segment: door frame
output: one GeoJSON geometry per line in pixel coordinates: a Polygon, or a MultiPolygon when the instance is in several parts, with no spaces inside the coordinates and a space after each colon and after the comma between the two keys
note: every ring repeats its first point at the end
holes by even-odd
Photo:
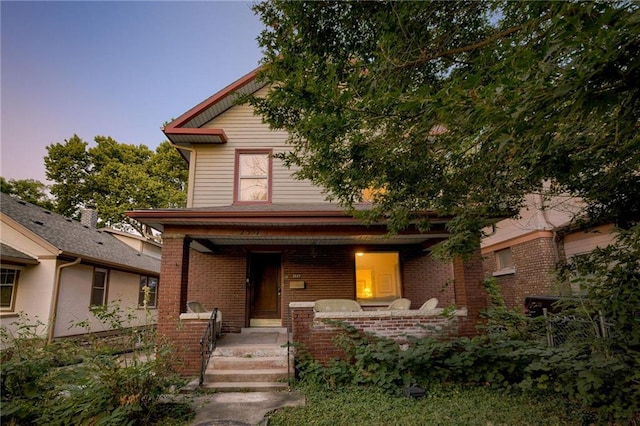
{"type": "Polygon", "coordinates": [[[252,250],[247,252],[246,271],[246,308],[245,323],[248,328],[250,326],[253,313],[252,310],[252,298],[254,289],[252,280],[253,278],[252,264],[254,257],[259,257],[262,255],[277,255],[278,257],[277,271],[276,296],[276,302],[277,318],[273,318],[282,321],[282,290],[283,278],[282,255],[282,251],[272,250],[252,250]]]}

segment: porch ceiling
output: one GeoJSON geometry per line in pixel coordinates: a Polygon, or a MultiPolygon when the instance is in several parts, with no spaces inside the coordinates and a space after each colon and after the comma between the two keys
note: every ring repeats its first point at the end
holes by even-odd
{"type": "Polygon", "coordinates": [[[194,240],[192,243],[192,248],[205,252],[212,251],[213,246],[272,246],[295,245],[356,245],[360,244],[365,245],[423,245],[427,247],[447,238],[448,234],[443,233],[435,234],[425,235],[395,235],[391,236],[379,235],[356,235],[334,236],[330,235],[324,236],[317,235],[270,236],[234,236],[230,235],[220,236],[206,236],[190,235],[194,240]]]}
{"type": "MultiPolygon", "coordinates": [[[[425,212],[424,216],[430,219],[431,226],[429,231],[423,232],[412,226],[391,236],[384,223],[365,224],[349,213],[342,210],[337,206],[324,204],[275,204],[222,206],[211,208],[201,208],[135,211],[126,214],[160,231],[166,236],[173,235],[184,235],[192,239],[192,247],[202,252],[215,251],[217,246],[271,246],[304,245],[418,245],[426,248],[449,237],[446,225],[450,218],[437,216],[430,212],[425,212]]],[[[370,208],[364,205],[360,209],[370,208]]]]}

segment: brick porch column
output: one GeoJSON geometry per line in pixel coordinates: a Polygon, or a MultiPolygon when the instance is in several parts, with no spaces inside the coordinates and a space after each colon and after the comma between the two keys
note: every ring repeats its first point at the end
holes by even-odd
{"type": "Polygon", "coordinates": [[[161,345],[165,341],[175,347],[180,365],[174,366],[185,375],[195,375],[199,370],[199,340],[206,325],[206,321],[200,322],[186,326],[180,323],[180,315],[186,308],[188,284],[189,256],[189,249],[190,239],[186,235],[166,233],[163,238],[161,269],[161,277],[159,290],[157,330],[161,345]]]}
{"type": "Polygon", "coordinates": [[[483,281],[484,280],[483,266],[479,247],[470,259],[465,262],[460,258],[453,260],[455,298],[457,308],[466,307],[468,310],[468,316],[461,319],[459,326],[459,335],[464,336],[470,336],[478,334],[477,327],[482,321],[480,317],[480,311],[487,308],[487,296],[483,281]]]}

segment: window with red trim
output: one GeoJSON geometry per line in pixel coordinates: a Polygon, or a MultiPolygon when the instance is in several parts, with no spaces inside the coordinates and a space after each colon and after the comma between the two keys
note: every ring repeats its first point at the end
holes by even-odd
{"type": "Polygon", "coordinates": [[[236,153],[236,185],[234,193],[234,198],[235,202],[257,203],[264,202],[270,202],[271,198],[271,169],[272,165],[271,156],[271,150],[250,151],[238,150],[236,153]]]}

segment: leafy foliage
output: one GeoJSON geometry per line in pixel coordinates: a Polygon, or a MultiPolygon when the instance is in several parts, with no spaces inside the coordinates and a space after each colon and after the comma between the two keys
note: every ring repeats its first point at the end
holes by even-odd
{"type": "MultiPolygon", "coordinates": [[[[350,325],[337,322],[344,330],[334,341],[344,354],[344,358],[334,359],[323,365],[308,357],[302,357],[299,376],[305,384],[335,391],[352,385],[371,386],[393,394],[410,385],[419,385],[428,391],[443,384],[492,388],[515,396],[523,392],[530,396],[543,395],[547,398],[564,398],[583,413],[585,421],[616,422],[622,423],[636,421],[640,418],[638,364],[639,356],[630,337],[613,331],[608,338],[573,338],[570,334],[556,346],[548,346],[546,336],[546,323],[544,318],[530,318],[505,307],[495,283],[490,280],[486,283],[493,304],[486,312],[486,333],[472,338],[411,338],[408,345],[402,346],[392,340],[371,335],[363,335],[350,325]]],[[[585,314],[582,306],[574,311],[566,310],[565,315],[568,320],[575,320],[585,314]]],[[[614,329],[613,322],[608,327],[614,329]]]]}
{"type": "MultiPolygon", "coordinates": [[[[48,344],[41,338],[36,324],[31,324],[23,317],[16,325],[13,333],[3,326],[1,335],[3,347],[1,373],[2,422],[9,424],[46,424],[57,425],[80,424],[110,425],[117,424],[136,424],[140,425],[165,424],[170,421],[159,397],[171,394],[184,383],[173,368],[177,362],[174,349],[168,342],[158,341],[154,328],[150,326],[138,328],[119,328],[119,336],[110,339],[88,335],[85,340],[65,339],[48,344]]],[[[123,317],[117,310],[111,309],[96,313],[99,319],[112,323],[123,323],[118,319],[123,317]]],[[[193,412],[174,402],[173,406],[184,421],[192,417],[193,412]]]]}
{"type": "Polygon", "coordinates": [[[19,180],[10,179],[7,181],[4,177],[0,177],[0,188],[1,192],[16,196],[22,200],[39,206],[49,210],[54,209],[54,202],[47,194],[47,185],[39,181],[32,179],[17,179],[19,180]]]}
{"type": "Polygon", "coordinates": [[[125,211],[139,209],[184,207],[186,201],[186,184],[188,173],[185,163],[169,142],[164,142],[158,146],[155,152],[143,145],[136,145],[121,144],[109,137],[97,136],[94,140],[97,146],[91,147],[76,135],[62,143],[53,144],[47,147],[48,154],[45,158],[47,178],[54,181],[50,191],[57,198],[57,212],[67,216],[76,216],[79,208],[90,204],[97,208],[99,219],[104,225],[127,229],[131,226],[143,235],[150,235],[150,230],[143,225],[127,217],[125,211]]]}
{"type": "Polygon", "coordinates": [[[542,181],[553,182],[553,190],[586,199],[591,217],[627,227],[640,218],[640,173],[639,92],[640,5],[625,1],[580,3],[576,2],[306,2],[268,1],[254,6],[267,28],[258,39],[266,55],[260,77],[273,85],[265,98],[251,98],[251,102],[272,127],[288,131],[293,151],[281,156],[288,165],[300,167],[297,176],[310,179],[328,190],[330,195],[349,208],[362,199],[363,190],[375,188],[374,209],[365,214],[368,219],[387,217],[393,232],[420,218],[421,210],[457,217],[449,226],[453,236],[439,248],[441,255],[472,251],[479,242],[481,228],[493,218],[517,213],[525,194],[542,190],[542,181]]]}

